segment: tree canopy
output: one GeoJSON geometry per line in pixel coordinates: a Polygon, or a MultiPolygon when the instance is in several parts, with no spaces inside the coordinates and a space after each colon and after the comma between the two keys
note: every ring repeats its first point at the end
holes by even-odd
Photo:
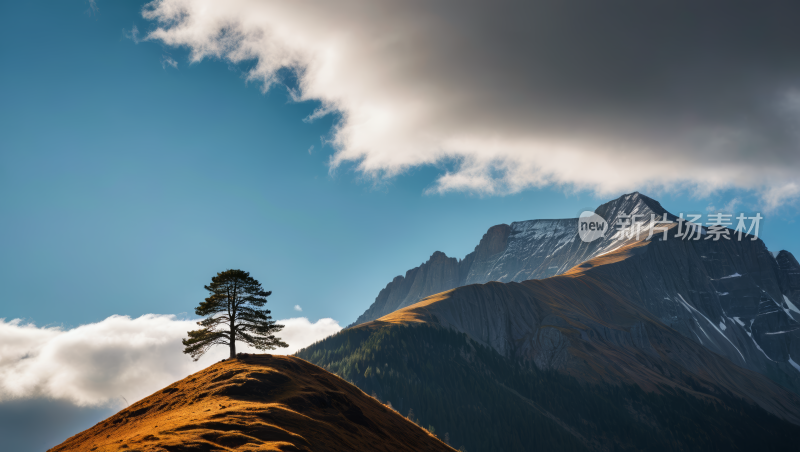
{"type": "Polygon", "coordinates": [[[270,316],[270,310],[263,308],[272,292],[264,291],[260,283],[247,272],[240,270],[227,270],[212,277],[212,283],[203,287],[210,292],[210,296],[195,308],[195,313],[206,318],[196,323],[203,328],[188,332],[188,339],[183,339],[184,353],[189,354],[196,361],[214,345],[228,345],[230,349],[230,357],[234,358],[236,354],[236,341],[240,341],[260,350],[272,350],[278,347],[289,347],[281,339],[275,336],[285,326],[276,324],[270,316]]]}

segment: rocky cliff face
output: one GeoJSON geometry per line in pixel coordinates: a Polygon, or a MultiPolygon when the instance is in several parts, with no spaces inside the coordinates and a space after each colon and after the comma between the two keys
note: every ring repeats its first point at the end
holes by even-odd
{"type": "MultiPolygon", "coordinates": [[[[800,306],[800,265],[793,255],[787,251],[781,251],[776,257],[776,262],[778,266],[778,274],[781,291],[789,300],[784,300],[792,311],[798,314],[798,306],[800,306]]],[[[796,314],[793,318],[797,319],[796,314]]]]}
{"type": "MultiPolygon", "coordinates": [[[[436,252],[430,261],[387,286],[373,305],[356,323],[367,321],[408,306],[434,293],[470,284],[483,284],[491,281],[512,282],[544,279],[570,271],[585,270],[624,249],[633,254],[611,265],[601,265],[592,274],[610,288],[692,341],[742,367],[761,373],[794,392],[800,393],[800,266],[792,254],[784,250],[774,257],[762,241],[747,236],[740,240],[706,240],[706,229],[701,230],[701,240],[685,240],[676,237],[674,224],[666,241],[659,234],[648,240],[646,232],[639,237],[623,237],[611,231],[596,242],[585,243],[577,236],[577,219],[561,220],[535,220],[496,226],[490,229],[473,252],[460,262],[436,252]],[[401,292],[394,286],[416,286],[421,290],[401,292]],[[449,279],[437,278],[438,274],[447,274],[449,279]]],[[[503,345],[503,340],[513,345],[522,340],[529,341],[537,364],[558,362],[561,350],[568,346],[552,331],[530,330],[522,327],[512,335],[505,330],[525,315],[517,309],[528,309],[524,302],[505,312],[501,304],[491,305],[473,321],[491,322],[463,331],[483,337],[491,331],[497,337],[486,341],[503,354],[517,346],[503,345]]],[[[602,205],[595,211],[613,225],[622,214],[642,214],[642,230],[648,230],[650,214],[674,218],[651,198],[635,193],[602,205]]]]}
{"type": "MultiPolygon", "coordinates": [[[[608,233],[604,238],[588,243],[581,241],[578,235],[578,218],[555,220],[532,220],[498,225],[490,228],[473,251],[462,260],[447,257],[444,253],[437,251],[422,265],[406,272],[405,277],[398,276],[382,290],[370,308],[356,320],[355,325],[376,319],[393,311],[411,305],[429,295],[468,284],[478,284],[494,281],[504,282],[546,278],[560,274],[580,263],[634,241],[636,237],[620,239],[620,234],[608,233]]],[[[643,231],[647,230],[652,214],[660,217],[666,212],[657,201],[636,192],[599,206],[595,211],[612,225],[624,214],[640,216],[637,222],[643,231]]]]}
{"type": "MultiPolygon", "coordinates": [[[[678,283],[693,272],[703,272],[700,268],[687,266],[687,273],[675,273],[661,282],[651,276],[651,265],[657,265],[662,255],[674,252],[666,241],[635,243],[589,261],[560,276],[541,280],[505,283],[494,282],[464,286],[431,296],[413,305],[366,324],[362,328],[379,327],[384,324],[428,323],[463,332],[473,339],[514,360],[569,374],[584,381],[635,384],[648,391],[662,391],[666,388],[680,389],[693,394],[697,392],[729,394],[756,403],[765,409],[796,424],[800,424],[800,398],[781,387],[796,389],[800,373],[774,355],[771,359],[759,348],[756,333],[728,319],[728,327],[715,326],[700,309],[722,309],[696,291],[685,297],[681,292],[688,287],[678,283]],[[663,301],[655,310],[656,296],[663,301]]],[[[736,314],[753,316],[756,325],[764,315],[757,302],[736,314]]],[[[706,278],[712,288],[716,280],[706,278]]]]}
{"type": "Polygon", "coordinates": [[[463,284],[459,277],[463,264],[456,259],[447,257],[444,253],[437,251],[432,255],[428,261],[420,266],[408,271],[405,276],[398,276],[381,291],[372,306],[363,314],[359,318],[356,323],[363,323],[364,319],[371,320],[382,316],[396,309],[410,305],[430,294],[441,292],[463,284]]]}
{"type": "MultiPolygon", "coordinates": [[[[782,269],[761,240],[699,241],[684,241],[671,237],[666,241],[653,241],[640,254],[617,264],[598,267],[596,275],[667,325],[704,347],[729,359],[735,364],[761,373],[796,393],[800,393],[800,369],[796,359],[800,354],[800,313],[796,310],[788,275],[794,271],[782,269]]],[[[788,252],[782,252],[787,262],[794,260],[788,252]]]]}

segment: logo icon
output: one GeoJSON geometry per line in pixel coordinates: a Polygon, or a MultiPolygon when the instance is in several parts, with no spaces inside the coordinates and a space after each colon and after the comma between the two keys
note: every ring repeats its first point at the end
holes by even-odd
{"type": "Polygon", "coordinates": [[[580,237],[583,242],[591,242],[603,237],[608,229],[608,225],[605,219],[591,211],[585,211],[580,214],[578,224],[578,232],[580,237]]]}

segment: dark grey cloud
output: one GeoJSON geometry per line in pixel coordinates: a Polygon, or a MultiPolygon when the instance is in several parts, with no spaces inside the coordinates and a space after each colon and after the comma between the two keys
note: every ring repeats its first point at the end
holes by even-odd
{"type": "Polygon", "coordinates": [[[147,38],[190,49],[195,62],[211,56],[237,62],[256,60],[249,79],[264,81],[265,89],[279,81],[279,71],[288,67],[299,72],[298,98],[322,101],[322,111],[339,110],[343,120],[334,132],[337,151],[331,163],[356,162],[360,171],[377,176],[391,176],[420,165],[445,164],[433,191],[466,190],[484,193],[506,193],[552,183],[604,193],[645,187],[694,190],[704,194],[722,187],[758,191],[771,208],[800,194],[800,30],[796,23],[800,7],[796,2],[694,1],[647,2],[606,0],[505,2],[465,1],[365,1],[268,3],[251,0],[233,0],[222,5],[210,0],[161,0],[151,3],[144,14],[159,26],[147,38]]]}

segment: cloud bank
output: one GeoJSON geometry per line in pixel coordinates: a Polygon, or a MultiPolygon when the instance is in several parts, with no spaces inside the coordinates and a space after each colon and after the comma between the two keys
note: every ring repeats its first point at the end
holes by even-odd
{"type": "Polygon", "coordinates": [[[281,69],[292,69],[299,78],[296,100],[318,100],[322,106],[310,119],[336,111],[342,116],[331,137],[336,150],[330,161],[332,170],[349,161],[365,174],[381,180],[425,164],[442,169],[430,192],[466,191],[481,194],[510,194],[533,187],[557,186],[604,195],[636,189],[692,191],[705,194],[717,189],[736,188],[757,192],[769,208],[800,196],[796,178],[800,171],[800,30],[796,25],[800,4],[789,2],[701,2],[681,0],[665,2],[571,0],[519,2],[451,1],[342,1],[264,2],[256,0],[157,0],[144,7],[143,16],[155,24],[147,39],[190,49],[193,63],[213,57],[234,63],[248,62],[247,79],[262,83],[265,90],[281,81],[281,69]]]}
{"type": "MultiPolygon", "coordinates": [[[[39,327],[16,320],[8,321],[0,318],[0,401],[24,398],[48,398],[62,400],[81,406],[124,405],[122,397],[132,403],[227,356],[229,351],[223,347],[213,349],[197,363],[183,353],[181,341],[189,330],[198,328],[194,320],[179,320],[175,316],[148,314],[135,319],[125,316],[112,316],[102,321],[66,330],[56,327],[39,327]]],[[[286,328],[278,335],[291,346],[272,353],[289,354],[341,330],[337,322],[331,319],[321,319],[313,324],[306,318],[293,318],[278,321],[286,328]]],[[[244,352],[259,352],[237,343],[237,350],[244,352]]]]}

